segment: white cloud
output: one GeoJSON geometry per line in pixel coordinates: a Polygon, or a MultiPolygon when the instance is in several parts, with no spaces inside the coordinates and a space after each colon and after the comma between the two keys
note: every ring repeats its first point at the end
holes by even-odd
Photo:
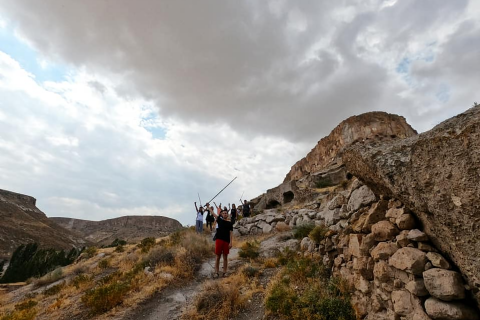
{"type": "Polygon", "coordinates": [[[110,80],[81,71],[62,82],[37,83],[10,57],[0,53],[0,65],[8,65],[8,78],[17,79],[14,83],[26,82],[26,86],[14,85],[6,79],[0,83],[0,169],[1,188],[29,194],[37,198],[39,207],[51,216],[66,216],[94,220],[104,219],[122,215],[165,215],[177,219],[185,224],[192,224],[189,218],[198,191],[206,200],[217,192],[236,174],[240,177],[219,199],[234,202],[244,190],[247,197],[254,197],[272,185],[280,182],[289,167],[303,151],[301,147],[277,138],[258,137],[251,141],[226,125],[183,123],[174,118],[161,119],[153,103],[140,98],[127,98],[117,95],[110,80]],[[162,139],[155,138],[147,129],[161,124],[166,134],[162,139]]]}
{"type": "MultiPolygon", "coordinates": [[[[144,213],[169,208],[189,208],[198,191],[207,199],[237,174],[240,178],[225,192],[225,199],[236,199],[244,190],[247,198],[255,196],[282,181],[289,168],[341,121],[352,115],[379,109],[405,116],[415,129],[423,131],[479,101],[476,85],[480,79],[477,69],[480,46],[479,1],[392,0],[346,1],[214,1],[188,2],[119,0],[114,2],[46,0],[41,2],[0,0],[0,15],[15,28],[15,33],[38,52],[41,61],[67,65],[73,71],[61,82],[36,83],[36,76],[23,70],[15,58],[0,52],[0,149],[0,180],[5,188],[12,185],[18,190],[33,194],[40,193],[39,199],[56,198],[74,199],[93,204],[84,209],[82,215],[93,209],[111,213],[145,208],[144,213]]],[[[55,211],[54,201],[50,201],[48,209],[55,211]]]]}

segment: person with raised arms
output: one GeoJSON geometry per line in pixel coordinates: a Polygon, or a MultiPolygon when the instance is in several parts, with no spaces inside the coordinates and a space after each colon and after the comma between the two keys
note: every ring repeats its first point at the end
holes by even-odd
{"type": "Polygon", "coordinates": [[[215,214],[212,209],[211,213],[215,216],[217,223],[217,229],[215,237],[215,251],[216,257],[214,278],[219,278],[219,271],[220,257],[223,256],[223,271],[222,276],[225,277],[227,273],[228,261],[228,257],[229,251],[232,247],[233,241],[233,226],[231,222],[228,218],[228,210],[221,210],[219,215],[215,214]]]}

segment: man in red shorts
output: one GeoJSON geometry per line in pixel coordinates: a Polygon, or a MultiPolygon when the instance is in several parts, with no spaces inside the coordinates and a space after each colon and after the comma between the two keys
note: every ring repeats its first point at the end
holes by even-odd
{"type": "Polygon", "coordinates": [[[229,250],[232,246],[233,240],[233,227],[232,223],[228,219],[228,210],[222,210],[219,215],[215,214],[212,209],[211,213],[215,216],[218,226],[216,233],[215,248],[216,260],[214,277],[219,277],[219,268],[220,258],[223,254],[223,271],[222,276],[225,277],[227,271],[229,250]]]}

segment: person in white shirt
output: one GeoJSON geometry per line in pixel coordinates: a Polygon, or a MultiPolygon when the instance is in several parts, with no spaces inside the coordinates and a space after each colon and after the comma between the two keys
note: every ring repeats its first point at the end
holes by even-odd
{"type": "Polygon", "coordinates": [[[196,232],[200,234],[203,233],[203,215],[204,211],[203,207],[198,208],[196,202],[194,202],[197,214],[196,215],[196,232]]]}

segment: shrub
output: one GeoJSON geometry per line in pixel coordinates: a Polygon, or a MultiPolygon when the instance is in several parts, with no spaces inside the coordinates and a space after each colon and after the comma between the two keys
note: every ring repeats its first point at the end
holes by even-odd
{"type": "Polygon", "coordinates": [[[81,299],[88,309],[89,308],[92,315],[100,314],[105,312],[122,303],[125,296],[131,288],[129,283],[116,282],[111,284],[104,285],[94,289],[88,290],[85,294],[81,299]]]}
{"type": "Polygon", "coordinates": [[[296,254],[297,255],[295,251],[291,250],[287,247],[286,247],[283,252],[280,252],[277,257],[278,261],[281,265],[285,265],[290,261],[296,258],[296,254]]]}
{"type": "Polygon", "coordinates": [[[58,266],[64,266],[73,262],[78,255],[77,249],[73,249],[66,255],[64,250],[58,251],[51,249],[39,249],[37,243],[31,243],[26,245],[22,245],[17,248],[12,255],[9,265],[3,276],[0,280],[0,282],[17,282],[24,281],[31,277],[40,277],[55,269],[58,266]]]}
{"type": "Polygon", "coordinates": [[[256,268],[252,266],[246,266],[242,271],[243,274],[249,278],[253,278],[254,277],[258,274],[259,274],[259,269],[256,268]]]}
{"type": "Polygon", "coordinates": [[[174,263],[175,259],[175,255],[173,250],[169,248],[161,247],[157,248],[156,248],[149,253],[146,259],[146,264],[150,265],[150,266],[154,267],[159,264],[166,265],[171,265],[174,263]]]}
{"type": "MultiPolygon", "coordinates": [[[[184,233],[184,231],[182,230],[178,230],[172,233],[171,233],[169,237],[170,245],[174,246],[175,245],[180,244],[182,237],[182,233],[184,233]]],[[[195,230],[194,228],[193,232],[195,230]]]]}
{"type": "Polygon", "coordinates": [[[43,293],[44,295],[49,296],[58,294],[65,286],[65,282],[61,282],[63,283],[58,284],[44,290],[43,293]]]}
{"type": "Polygon", "coordinates": [[[315,226],[312,230],[308,235],[308,236],[311,240],[317,244],[318,244],[324,239],[328,229],[325,225],[318,225],[320,226],[315,226]]]}
{"type": "Polygon", "coordinates": [[[315,225],[312,223],[304,223],[294,227],[293,231],[293,235],[295,239],[302,239],[308,236],[310,232],[314,229],[315,225]]]}
{"type": "Polygon", "coordinates": [[[26,310],[30,309],[34,307],[39,303],[33,300],[27,300],[29,301],[25,301],[16,305],[15,306],[15,310],[19,311],[26,310]]]}
{"type": "Polygon", "coordinates": [[[110,260],[108,259],[104,259],[102,260],[98,263],[98,267],[101,269],[105,269],[109,267],[110,267],[110,260]]]}
{"type": "Polygon", "coordinates": [[[259,255],[259,248],[260,244],[257,240],[253,242],[245,242],[241,247],[238,254],[241,258],[256,259],[259,255]]]}
{"type": "Polygon", "coordinates": [[[332,319],[355,320],[354,312],[351,306],[346,286],[342,282],[335,278],[331,278],[327,270],[322,263],[307,257],[299,256],[295,256],[285,264],[287,265],[282,271],[277,280],[273,282],[268,291],[266,296],[265,305],[268,310],[278,316],[296,320],[311,319],[332,319]]]}
{"type": "Polygon", "coordinates": [[[118,239],[118,238],[116,239],[109,245],[105,247],[112,247],[123,246],[127,244],[128,243],[124,240],[118,239]]]}
{"type": "Polygon", "coordinates": [[[92,258],[93,257],[97,254],[98,250],[98,248],[94,246],[90,247],[89,247],[85,250],[85,254],[86,254],[88,258],[92,258]]]}
{"type": "Polygon", "coordinates": [[[264,261],[264,267],[267,268],[276,268],[278,263],[278,259],[273,258],[269,258],[264,261]]]}
{"type": "Polygon", "coordinates": [[[123,252],[125,251],[125,250],[123,245],[118,245],[117,247],[116,245],[115,252],[120,252],[118,253],[123,252]]]}
{"type": "Polygon", "coordinates": [[[18,311],[9,312],[0,318],[0,320],[33,320],[35,317],[37,312],[35,308],[30,308],[32,309],[29,309],[18,311]]]}
{"type": "Polygon", "coordinates": [[[62,268],[58,268],[40,278],[34,281],[34,286],[38,287],[50,284],[55,282],[63,278],[64,277],[62,268]]]}
{"type": "Polygon", "coordinates": [[[91,280],[91,278],[89,276],[82,274],[78,275],[72,280],[73,287],[74,286],[78,289],[80,288],[81,284],[85,283],[91,280]]]}
{"type": "Polygon", "coordinates": [[[79,265],[75,266],[72,270],[72,274],[77,275],[83,274],[87,272],[88,270],[87,266],[85,265],[79,265]]]}
{"type": "Polygon", "coordinates": [[[145,253],[149,252],[151,248],[155,245],[156,241],[154,237],[146,237],[148,238],[144,238],[138,246],[141,250],[144,254],[145,253]]]}
{"type": "Polygon", "coordinates": [[[187,315],[182,318],[185,319],[214,319],[221,320],[232,319],[235,314],[237,313],[244,303],[244,299],[240,295],[240,290],[237,288],[242,284],[236,283],[229,285],[224,285],[220,282],[214,281],[216,282],[208,282],[201,292],[197,296],[195,303],[196,315],[187,315]]]}

